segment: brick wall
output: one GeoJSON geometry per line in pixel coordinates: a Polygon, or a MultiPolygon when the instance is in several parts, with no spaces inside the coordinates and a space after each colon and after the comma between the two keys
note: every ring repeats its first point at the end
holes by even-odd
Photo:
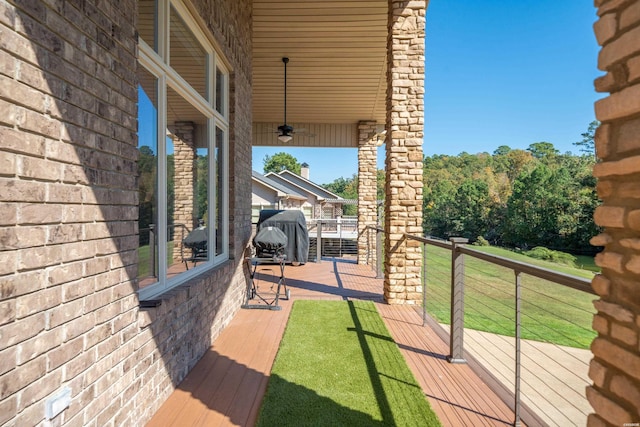
{"type": "Polygon", "coordinates": [[[619,0],[595,0],[599,18],[594,27],[597,40],[602,47],[598,59],[598,68],[606,73],[595,81],[596,90],[611,94],[595,103],[596,118],[602,122],[596,133],[596,150],[599,161],[594,168],[594,174],[598,179],[598,192],[603,204],[595,212],[596,223],[604,228],[604,232],[592,239],[592,244],[606,247],[596,260],[603,272],[591,282],[600,299],[594,303],[597,311],[592,325],[599,335],[592,344],[593,357],[589,374],[593,384],[587,388],[587,396],[595,411],[588,419],[588,426],[619,426],[640,421],[640,351],[639,342],[640,320],[640,2],[619,0]]]}
{"type": "Polygon", "coordinates": [[[72,404],[50,423],[57,425],[143,425],[202,355],[239,307],[245,282],[239,264],[250,233],[251,116],[246,106],[251,104],[250,65],[250,1],[194,2],[232,67],[231,82],[230,176],[231,260],[215,270],[205,273],[167,294],[159,308],[140,311],[136,294],[137,233],[136,46],[136,0],[43,2],[0,2],[0,425],[35,425],[44,423],[45,400],[64,386],[71,388],[72,404]]]}

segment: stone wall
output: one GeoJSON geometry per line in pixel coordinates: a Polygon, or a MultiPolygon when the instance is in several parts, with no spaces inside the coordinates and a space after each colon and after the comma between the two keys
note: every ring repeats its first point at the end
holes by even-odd
{"type": "Polygon", "coordinates": [[[386,161],[385,246],[385,264],[384,297],[387,302],[401,304],[419,304],[421,300],[421,247],[418,241],[404,239],[404,233],[422,236],[423,171],[424,85],[424,48],[426,1],[411,1],[389,0],[389,32],[387,50],[388,59],[387,82],[387,126],[391,128],[387,138],[386,161]]]}
{"type": "Polygon", "coordinates": [[[595,103],[596,118],[601,121],[595,139],[598,161],[593,172],[598,179],[598,193],[603,203],[595,212],[596,223],[604,228],[604,232],[591,240],[594,245],[604,246],[604,250],[595,260],[603,272],[595,277],[592,284],[600,299],[594,302],[597,311],[592,324],[598,335],[592,345],[593,357],[589,374],[594,383],[587,388],[587,396],[595,411],[588,419],[588,426],[611,426],[636,425],[640,420],[640,353],[639,349],[640,313],[640,2],[625,0],[595,0],[599,18],[594,27],[597,40],[602,47],[598,59],[598,67],[606,73],[595,81],[596,91],[609,92],[609,96],[595,103]]]}
{"type": "MultiPolygon", "coordinates": [[[[174,155],[174,224],[181,224],[187,227],[188,230],[192,230],[198,226],[194,211],[196,174],[196,150],[194,138],[195,127],[193,122],[176,122],[173,141],[174,155]]],[[[186,236],[186,230],[178,229],[174,229],[173,261],[181,262],[181,247],[182,241],[186,236]]]]}
{"type": "Polygon", "coordinates": [[[0,1],[0,280],[0,425],[45,425],[45,401],[65,386],[71,391],[71,405],[51,421],[51,425],[144,425],[238,310],[245,285],[240,262],[250,235],[251,147],[251,81],[251,4],[249,0],[198,1],[189,7],[200,12],[232,68],[231,80],[230,179],[230,261],[165,294],[158,308],[140,309],[136,291],[138,234],[137,156],[136,119],[137,109],[136,0],[41,2],[4,2],[0,1]]]}
{"type": "Polygon", "coordinates": [[[375,233],[366,230],[366,226],[375,227],[377,224],[377,141],[376,137],[377,125],[375,121],[361,121],[358,126],[359,137],[358,160],[358,264],[366,264],[369,257],[375,253],[375,233]]]}

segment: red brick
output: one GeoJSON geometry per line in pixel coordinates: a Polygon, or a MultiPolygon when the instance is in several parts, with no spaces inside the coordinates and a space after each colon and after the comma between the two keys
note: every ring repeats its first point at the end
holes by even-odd
{"type": "Polygon", "coordinates": [[[625,367],[625,372],[633,376],[635,376],[636,380],[640,379],[640,355],[628,351],[603,338],[599,337],[593,341],[591,348],[594,356],[613,366],[625,367]]]}
{"type": "Polygon", "coordinates": [[[11,346],[0,351],[0,375],[5,373],[16,368],[17,367],[16,352],[16,346],[11,346]]]}
{"type": "Polygon", "coordinates": [[[78,355],[70,361],[65,364],[64,374],[63,381],[68,381],[85,371],[95,362],[95,352],[85,352],[78,355]]]}
{"type": "Polygon", "coordinates": [[[16,303],[16,315],[18,319],[32,315],[43,312],[60,304],[62,300],[60,287],[55,287],[53,288],[44,289],[34,293],[24,295],[17,298],[16,303]]]}
{"type": "Polygon", "coordinates": [[[16,316],[15,303],[15,299],[9,299],[11,300],[0,301],[0,326],[14,321],[16,316]]]}
{"type": "Polygon", "coordinates": [[[640,79],[640,56],[635,56],[637,57],[630,58],[627,62],[628,71],[629,75],[629,81],[632,82],[638,79],[640,79]]]}
{"type": "Polygon", "coordinates": [[[593,381],[594,385],[600,388],[602,388],[605,383],[607,374],[607,368],[595,360],[592,359],[589,366],[589,370],[588,375],[593,381]]]}
{"type": "Polygon", "coordinates": [[[33,179],[36,179],[40,181],[58,181],[62,178],[61,167],[59,163],[32,157],[22,156],[22,169],[20,176],[33,179]]]}
{"type": "Polygon", "coordinates": [[[587,387],[587,398],[596,411],[596,413],[610,423],[619,426],[633,422],[634,420],[631,414],[615,402],[599,392],[592,387],[587,387]]]}
{"type": "Polygon", "coordinates": [[[64,342],[72,340],[84,334],[95,326],[95,322],[93,313],[87,313],[74,321],[64,325],[64,342]]]}
{"type": "Polygon", "coordinates": [[[640,138],[637,136],[640,135],[640,119],[636,119],[634,120],[626,121],[620,126],[616,142],[617,153],[622,153],[634,150],[640,149],[640,138]]]}
{"type": "Polygon", "coordinates": [[[0,335],[2,339],[0,348],[5,348],[16,344],[35,336],[40,332],[44,330],[45,322],[45,315],[41,312],[17,322],[9,323],[0,327],[0,335]]]}
{"type": "Polygon", "coordinates": [[[17,395],[13,395],[3,400],[0,400],[0,424],[5,425],[17,412],[17,395]]]}
{"type": "MultiPolygon", "coordinates": [[[[613,93],[609,96],[595,102],[595,106],[596,118],[601,121],[606,121],[613,120],[633,115],[640,110],[640,84],[628,87],[618,92],[613,93]]],[[[639,36],[640,38],[640,27],[638,27],[639,36]]],[[[640,44],[638,45],[640,49],[640,44]]]]}
{"type": "Polygon", "coordinates": [[[0,400],[1,400],[12,394],[45,375],[46,371],[46,361],[44,357],[40,357],[4,374],[0,383],[0,400]]]}
{"type": "Polygon", "coordinates": [[[620,13],[620,29],[623,30],[633,25],[640,23],[640,3],[634,1],[626,8],[620,13]]]}
{"type": "Polygon", "coordinates": [[[624,273],[623,262],[624,258],[622,254],[609,251],[603,251],[605,252],[598,253],[595,258],[596,265],[604,269],[610,269],[616,272],[620,273],[624,273]]]}
{"type": "Polygon", "coordinates": [[[47,367],[48,371],[53,371],[65,364],[67,362],[75,357],[82,352],[84,338],[81,336],[56,347],[47,353],[47,367]]]}
{"type": "Polygon", "coordinates": [[[612,392],[625,401],[630,403],[631,406],[640,410],[640,385],[624,375],[616,375],[612,378],[610,388],[612,392]]]}
{"type": "Polygon", "coordinates": [[[597,294],[604,297],[609,295],[611,287],[611,281],[601,274],[599,274],[593,277],[592,283],[592,287],[597,294]]]}
{"type": "Polygon", "coordinates": [[[59,387],[61,383],[61,371],[50,373],[37,381],[29,385],[20,392],[20,407],[17,409],[20,411],[40,401],[56,391],[59,387]]]}
{"type": "Polygon", "coordinates": [[[602,300],[594,301],[594,305],[597,310],[611,317],[620,322],[627,323],[632,323],[634,319],[633,312],[623,307],[618,304],[610,303],[602,300]]]}
{"type": "Polygon", "coordinates": [[[637,332],[633,329],[621,325],[617,323],[612,323],[611,328],[611,336],[612,338],[622,342],[627,345],[634,347],[638,345],[638,336],[637,332]]]}
{"type": "Polygon", "coordinates": [[[13,203],[0,203],[0,226],[11,225],[17,225],[17,204],[13,203]]]}
{"type": "Polygon", "coordinates": [[[4,178],[0,178],[0,185],[3,189],[3,202],[43,202],[45,198],[45,183],[37,183],[22,181],[11,180],[4,178]]]}
{"type": "Polygon", "coordinates": [[[594,23],[594,31],[598,44],[601,46],[609,40],[616,34],[617,26],[617,18],[615,13],[610,13],[601,16],[599,20],[594,23]]]}
{"type": "Polygon", "coordinates": [[[597,332],[603,335],[608,335],[609,333],[609,322],[605,317],[597,315],[596,314],[593,318],[592,324],[592,328],[597,332]]]}

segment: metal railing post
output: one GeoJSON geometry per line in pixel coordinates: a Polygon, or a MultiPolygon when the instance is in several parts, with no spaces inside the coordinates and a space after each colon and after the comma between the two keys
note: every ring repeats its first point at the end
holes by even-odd
{"type": "Polygon", "coordinates": [[[316,248],[317,254],[316,261],[317,263],[321,263],[322,259],[322,221],[318,219],[317,226],[316,248]]]}
{"type": "MultiPolygon", "coordinates": [[[[371,232],[367,225],[365,227],[363,233],[365,239],[366,237],[366,262],[365,260],[366,265],[370,265],[370,253],[371,249],[370,244],[370,232],[371,232]]],[[[357,241],[358,247],[358,260],[360,256],[359,244],[360,246],[359,240],[357,241]]],[[[360,235],[358,233],[358,239],[360,239],[360,235]]]]}
{"type": "Polygon", "coordinates": [[[380,229],[376,229],[376,278],[379,279],[383,278],[382,265],[382,232],[380,229]]]}
{"type": "Polygon", "coordinates": [[[157,277],[156,270],[156,257],[155,228],[155,224],[149,224],[149,245],[150,261],[149,259],[150,267],[151,277],[157,277]]]}
{"type": "Polygon", "coordinates": [[[424,243],[422,243],[422,303],[422,314],[423,326],[426,326],[427,314],[427,305],[426,307],[427,299],[426,295],[427,285],[427,270],[426,266],[427,262],[427,245],[424,243]]]}
{"type": "Polygon", "coordinates": [[[514,427],[519,427],[521,424],[520,416],[521,372],[521,273],[515,270],[515,379],[514,402],[514,427]]]}
{"type": "Polygon", "coordinates": [[[449,239],[452,243],[452,248],[451,289],[450,350],[450,354],[447,358],[450,363],[466,363],[463,352],[464,352],[463,340],[464,338],[464,255],[458,250],[458,246],[467,243],[469,239],[453,237],[449,239]]]}

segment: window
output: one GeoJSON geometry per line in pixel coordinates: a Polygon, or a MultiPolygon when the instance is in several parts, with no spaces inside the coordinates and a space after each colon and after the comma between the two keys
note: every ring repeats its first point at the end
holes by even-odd
{"type": "Polygon", "coordinates": [[[140,28],[138,109],[139,187],[139,223],[138,278],[140,299],[153,298],[199,273],[228,259],[229,234],[228,215],[228,117],[225,112],[228,101],[228,72],[218,55],[180,1],[160,0],[138,2],[140,28]]]}

